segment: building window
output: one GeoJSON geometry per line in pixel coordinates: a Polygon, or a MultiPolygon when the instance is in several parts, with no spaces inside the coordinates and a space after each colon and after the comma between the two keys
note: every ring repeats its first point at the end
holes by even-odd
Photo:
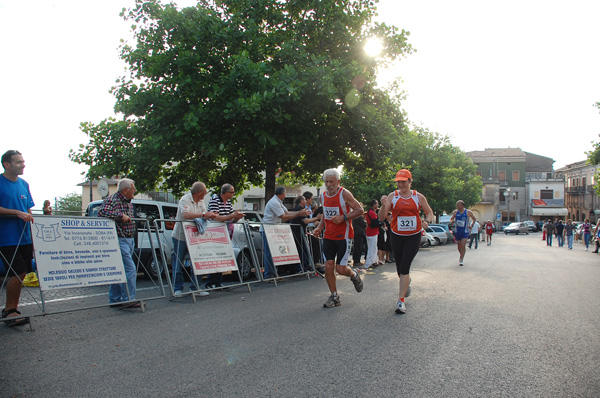
{"type": "Polygon", "coordinates": [[[553,199],[553,190],[541,190],[540,193],[540,199],[545,200],[543,199],[547,199],[549,200],[553,199]]]}
{"type": "Polygon", "coordinates": [[[506,172],[504,171],[498,171],[498,176],[499,180],[504,181],[506,180],[506,172]]]}
{"type": "Polygon", "coordinates": [[[515,181],[519,181],[520,179],[520,172],[518,171],[513,171],[512,174],[512,180],[515,181]]]}

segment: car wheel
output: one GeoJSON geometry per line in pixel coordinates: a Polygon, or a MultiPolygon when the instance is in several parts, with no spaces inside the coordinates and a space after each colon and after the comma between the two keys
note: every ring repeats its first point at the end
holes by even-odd
{"type": "Polygon", "coordinates": [[[429,240],[426,240],[422,245],[422,247],[426,248],[430,246],[430,244],[429,240]]]}
{"type": "Polygon", "coordinates": [[[241,251],[237,258],[238,268],[241,278],[244,281],[250,278],[252,271],[252,263],[249,256],[249,253],[241,251]]]}
{"type": "Polygon", "coordinates": [[[440,245],[441,243],[440,239],[436,237],[434,238],[436,242],[436,245],[440,245]]]}
{"type": "Polygon", "coordinates": [[[529,232],[526,232],[526,235],[529,235],[529,232]]]}
{"type": "Polygon", "coordinates": [[[160,273],[163,272],[164,274],[164,266],[161,258],[157,254],[157,262],[155,262],[153,255],[149,255],[147,260],[145,264],[145,270],[144,270],[146,274],[149,278],[157,280],[160,273]]]}

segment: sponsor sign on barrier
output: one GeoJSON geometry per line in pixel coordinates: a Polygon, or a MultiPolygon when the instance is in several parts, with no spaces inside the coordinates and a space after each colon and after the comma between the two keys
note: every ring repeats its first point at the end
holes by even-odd
{"type": "Polygon", "coordinates": [[[274,266],[289,264],[295,264],[300,262],[300,258],[295,244],[290,224],[275,224],[277,225],[264,224],[264,230],[267,238],[267,242],[270,250],[274,266]]]}
{"type": "Polygon", "coordinates": [[[210,225],[206,227],[204,234],[200,234],[195,224],[188,222],[183,223],[188,250],[195,274],[200,275],[219,272],[236,271],[238,270],[233,249],[226,224],[216,225],[210,225]]]}
{"type": "Polygon", "coordinates": [[[71,218],[56,216],[39,218],[32,224],[36,262],[41,290],[46,290],[118,283],[126,283],[126,279],[114,220],[109,219],[71,218]]]}

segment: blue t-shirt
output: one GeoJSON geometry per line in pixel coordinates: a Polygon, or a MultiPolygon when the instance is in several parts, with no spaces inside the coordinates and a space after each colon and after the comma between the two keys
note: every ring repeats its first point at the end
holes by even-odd
{"type": "MultiPolygon", "coordinates": [[[[0,173],[0,207],[26,212],[35,205],[30,192],[28,183],[19,177],[16,182],[8,179],[0,173]]],[[[18,218],[13,216],[2,216],[0,219],[0,247],[28,244],[32,244],[30,225],[18,218]]]]}

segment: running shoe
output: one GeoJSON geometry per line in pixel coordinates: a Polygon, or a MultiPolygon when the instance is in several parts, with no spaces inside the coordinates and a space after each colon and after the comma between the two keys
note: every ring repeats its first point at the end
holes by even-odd
{"type": "Polygon", "coordinates": [[[464,264],[463,263],[463,259],[459,259],[459,266],[463,266],[464,264]]]}
{"type": "Polygon", "coordinates": [[[363,289],[364,284],[358,272],[355,271],[355,276],[351,278],[351,282],[352,281],[357,292],[361,292],[363,289]]]}
{"type": "Polygon", "coordinates": [[[406,311],[405,303],[400,300],[398,300],[397,303],[395,313],[399,314],[403,314],[407,312],[406,311]]]}
{"type": "Polygon", "coordinates": [[[339,295],[330,295],[329,298],[326,303],[323,304],[323,307],[326,308],[331,308],[336,306],[340,306],[341,304],[339,297],[339,295]]]}

